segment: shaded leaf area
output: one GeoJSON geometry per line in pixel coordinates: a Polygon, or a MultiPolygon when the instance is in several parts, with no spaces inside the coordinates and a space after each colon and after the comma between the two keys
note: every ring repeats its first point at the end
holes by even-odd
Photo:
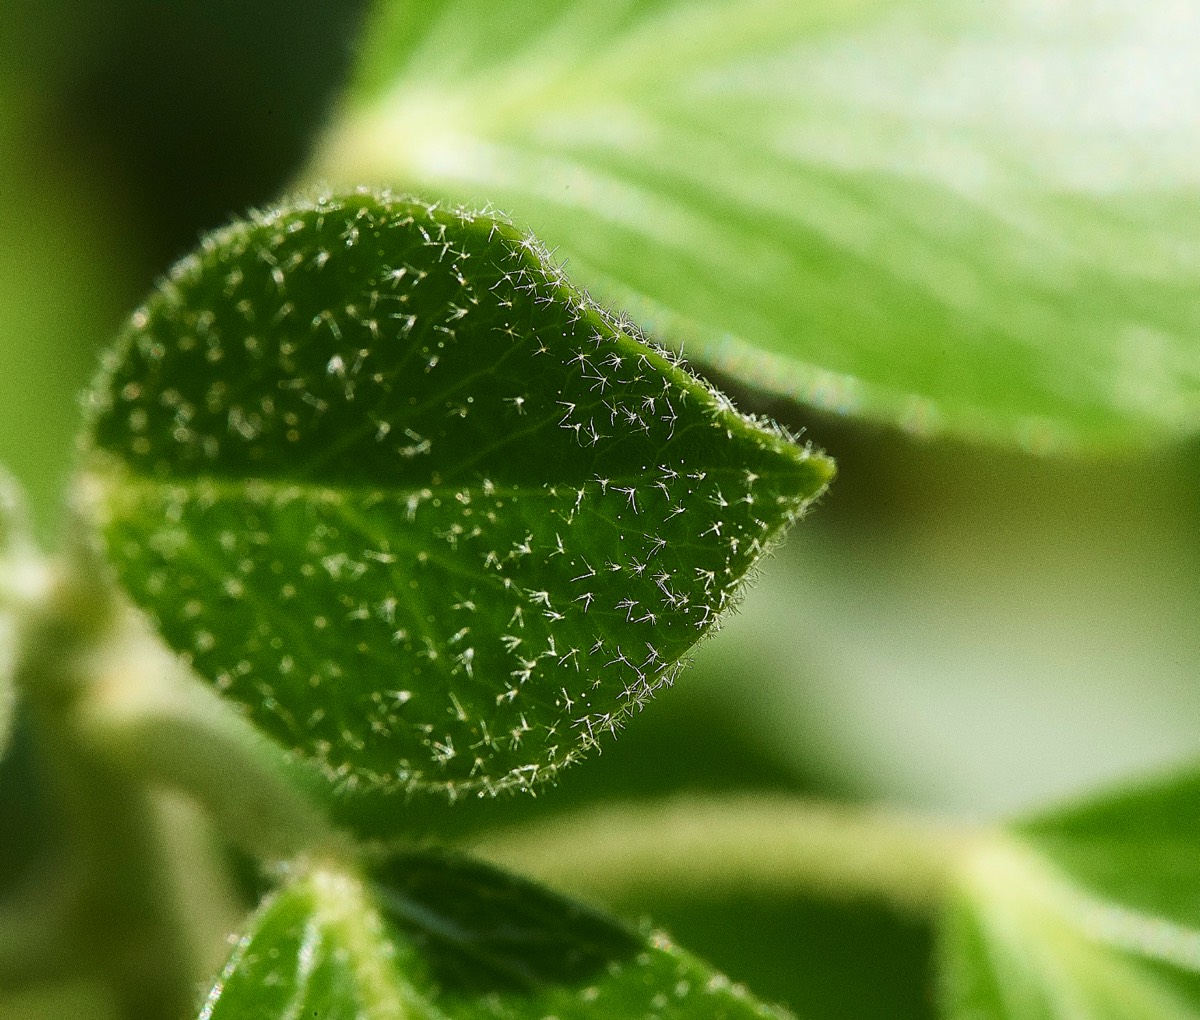
{"type": "Polygon", "coordinates": [[[621,905],[621,912],[635,917],[647,913],[695,953],[715,963],[768,1000],[785,1004],[803,1018],[853,1017],[857,1020],[933,1020],[936,1012],[932,990],[932,931],[923,923],[897,915],[892,909],[871,904],[834,903],[801,895],[718,897],[684,901],[665,890],[651,899],[621,905]]]}
{"type": "Polygon", "coordinates": [[[1194,773],[1130,790],[1015,825],[1010,841],[983,849],[967,868],[960,896],[947,923],[944,948],[946,1002],[950,1016],[1010,1020],[1030,1018],[1093,1020],[1146,1017],[1183,1020],[1200,1017],[1200,892],[1196,864],[1200,833],[1200,781],[1194,773]]]}
{"type": "Polygon", "coordinates": [[[380,3],[343,116],[314,165],[316,176],[385,182],[504,207],[570,261],[572,277],[705,365],[816,407],[901,426],[921,434],[945,432],[1040,450],[1092,448],[1192,433],[1200,420],[1196,229],[1199,18],[1175,5],[1001,2],[718,0],[582,0],[505,5],[486,0],[446,0],[428,4],[380,3]]]}
{"type": "Polygon", "coordinates": [[[478,862],[411,853],[392,856],[373,874],[373,894],[391,925],[422,952],[439,987],[454,994],[484,994],[490,992],[535,993],[541,985],[576,986],[587,983],[611,963],[623,963],[643,948],[641,941],[622,927],[588,909],[550,895],[525,882],[478,862]]]}
{"type": "Polygon", "coordinates": [[[745,417],[641,336],[569,286],[534,240],[494,218],[363,193],[275,209],[207,238],[199,252],[180,263],[134,317],[109,360],[91,401],[92,450],[81,496],[128,591],[157,621],[166,639],[273,736],[319,763],[340,788],[480,790],[530,786],[578,757],[670,680],[681,657],[711,627],[765,547],[829,481],[832,464],[772,428],[745,417]]]}
{"type": "Polygon", "coordinates": [[[61,866],[61,848],[66,840],[66,822],[62,806],[53,799],[55,791],[52,770],[37,743],[27,706],[20,702],[14,711],[10,739],[6,754],[0,758],[0,817],[6,821],[0,829],[0,907],[5,908],[22,895],[23,889],[35,883],[39,875],[61,866]]]}
{"type": "Polygon", "coordinates": [[[1200,773],[1185,772],[1150,785],[1120,791],[1113,795],[1030,820],[1019,827],[1021,837],[1093,895],[1122,904],[1125,908],[1194,932],[1196,944],[1195,967],[1200,971],[1200,880],[1197,876],[1200,841],[1200,773]]]}
{"type": "Polygon", "coordinates": [[[517,1020],[546,1017],[639,1020],[735,1020],[754,1017],[783,1019],[786,1014],[756,1002],[743,990],[678,948],[662,933],[635,935],[612,921],[539,888],[473,862],[439,855],[406,854],[385,865],[368,887],[344,875],[319,870],[303,877],[267,900],[251,922],[200,1014],[202,1020],[263,1020],[305,1016],[425,1020],[517,1020]]]}

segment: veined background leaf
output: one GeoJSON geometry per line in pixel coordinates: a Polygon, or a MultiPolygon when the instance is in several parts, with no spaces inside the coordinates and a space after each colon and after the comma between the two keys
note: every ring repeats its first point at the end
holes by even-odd
{"type": "Polygon", "coordinates": [[[943,946],[946,1002],[950,1017],[995,1020],[1110,1020],[1192,1020],[1200,1016],[1200,878],[1196,867],[1200,842],[1200,777],[1193,773],[1114,795],[1071,809],[1055,812],[1014,827],[1009,841],[983,849],[968,867],[943,946]]]}
{"type": "Polygon", "coordinates": [[[411,854],[392,859],[370,885],[336,872],[315,870],[268,899],[250,923],[200,1015],[202,1020],[279,1020],[310,1015],[335,1020],[369,1016],[377,1020],[538,1020],[552,1016],[565,1020],[740,1020],[785,1020],[785,1013],[755,1002],[740,988],[683,952],[661,933],[637,935],[596,913],[482,865],[454,858],[411,854]]]}
{"type": "Polygon", "coordinates": [[[812,405],[928,433],[940,430],[1043,450],[1124,444],[1195,432],[1200,420],[1200,244],[1200,62],[1200,15],[1186,5],[1076,0],[1051,5],[910,0],[755,0],[581,0],[510,5],[478,0],[413,3],[381,0],[344,113],[312,167],[313,176],[349,183],[375,181],[503,207],[568,261],[573,279],[705,365],[812,405]]]}
{"type": "Polygon", "coordinates": [[[197,254],[181,262],[131,321],[94,392],[88,474],[81,491],[126,590],[156,618],[166,639],[271,735],[320,763],[343,790],[355,787],[493,791],[543,780],[624,722],[673,672],[682,655],[710,628],[766,545],[824,486],[833,470],[827,460],[734,411],[724,399],[566,284],[533,240],[497,220],[362,193],[270,211],[209,237],[197,254]]]}

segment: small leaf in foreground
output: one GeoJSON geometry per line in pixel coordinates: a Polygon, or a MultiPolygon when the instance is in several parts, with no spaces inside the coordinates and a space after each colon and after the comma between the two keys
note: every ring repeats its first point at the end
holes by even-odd
{"type": "Polygon", "coordinates": [[[376,3],[356,82],[313,170],[319,178],[387,183],[461,201],[498,202],[568,259],[577,284],[632,313],[663,342],[686,345],[692,359],[805,403],[930,434],[939,431],[1047,450],[1159,440],[1200,430],[1198,199],[1200,21],[1179,5],[1126,0],[1023,3],[748,0],[532,0],[515,6],[481,0],[376,3]]]}
{"type": "Polygon", "coordinates": [[[1005,841],[983,849],[968,867],[945,930],[943,953],[945,1003],[949,1017],[976,1020],[1144,1018],[1148,1020],[1197,1020],[1200,1012],[1200,777],[1194,774],[1136,789],[1016,825],[1005,841]]]}
{"type": "Polygon", "coordinates": [[[200,1020],[282,1020],[286,1017],[356,1018],[365,1015],[382,1020],[537,1020],[551,1016],[571,1020],[787,1020],[783,1012],[757,1003],[742,989],[688,955],[659,933],[639,935],[588,909],[481,864],[441,855],[410,853],[392,859],[369,884],[333,871],[313,870],[268,899],[254,917],[202,1009],[200,1020]]]}
{"type": "Polygon", "coordinates": [[[682,656],[712,626],[768,543],[825,487],[831,462],[746,416],[638,334],[571,288],[534,240],[495,218],[359,192],[275,209],[207,237],[199,252],[180,263],[136,314],[108,361],[92,400],[90,453],[82,500],[126,589],[157,621],[167,640],[276,739],[319,763],[341,788],[496,791],[544,780],[611,732],[672,676],[682,656]]]}

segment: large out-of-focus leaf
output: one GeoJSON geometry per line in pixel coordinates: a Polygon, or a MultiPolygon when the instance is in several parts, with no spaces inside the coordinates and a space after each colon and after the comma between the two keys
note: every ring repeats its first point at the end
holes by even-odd
{"type": "Polygon", "coordinates": [[[1200,834],[1200,779],[1194,773],[1041,817],[1014,827],[1007,841],[983,848],[967,868],[947,929],[943,951],[945,999],[949,1016],[961,1020],[1190,1020],[1200,1017],[1200,874],[1196,865],[1200,834]]]}
{"type": "Polygon", "coordinates": [[[1200,426],[1200,160],[1200,15],[1187,5],[1075,0],[1052,4],[950,0],[650,0],[499,3],[489,0],[380,1],[355,84],[312,172],[329,180],[386,182],[506,208],[568,261],[574,279],[702,362],[788,397],[865,418],[1048,449],[1162,439],[1200,426]]]}
{"type": "Polygon", "coordinates": [[[606,918],[534,886],[470,861],[409,853],[389,861],[369,884],[330,870],[315,870],[271,897],[255,915],[208,998],[200,1020],[272,1020],[316,1016],[326,1020],[544,1020],[752,1020],[784,1020],[786,1014],[754,1001],[745,991],[683,952],[661,933],[636,934],[606,918]]]}
{"type": "Polygon", "coordinates": [[[544,780],[621,723],[673,674],[682,656],[713,624],[766,546],[826,484],[830,462],[732,409],[725,399],[569,285],[533,240],[495,219],[362,193],[278,208],[209,237],[197,254],[181,262],[133,318],[95,389],[83,501],[128,592],[157,619],[165,638],[272,736],[321,764],[341,788],[488,790],[544,780]]]}

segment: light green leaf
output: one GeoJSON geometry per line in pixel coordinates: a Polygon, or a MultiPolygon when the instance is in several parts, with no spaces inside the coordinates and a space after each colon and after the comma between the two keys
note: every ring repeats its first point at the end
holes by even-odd
{"type": "Polygon", "coordinates": [[[1181,5],[1075,0],[1050,5],[956,0],[707,0],[582,0],[504,5],[485,0],[381,1],[344,111],[314,163],[313,176],[340,182],[378,181],[505,208],[568,261],[573,278],[703,364],[811,405],[908,428],[1052,449],[1154,440],[1195,431],[1200,421],[1200,247],[1200,129],[1200,19],[1181,5]]]}
{"type": "Polygon", "coordinates": [[[496,790],[543,780],[617,728],[672,676],[681,657],[715,622],[762,551],[831,477],[831,462],[733,410],[727,401],[569,285],[533,239],[494,219],[361,193],[272,210],[214,235],[177,267],[132,319],[95,390],[91,416],[92,447],[81,495],[126,589],[158,622],[167,640],[276,739],[315,760],[342,789],[496,790]]]}
{"type": "Polygon", "coordinates": [[[1196,865],[1200,836],[1200,776],[1190,775],[1125,792],[1016,826],[1008,839],[984,847],[966,867],[959,898],[950,915],[943,947],[946,1003],[950,1017],[995,1020],[1194,1020],[1200,1016],[1200,872],[1196,865]]]}
{"type": "Polygon", "coordinates": [[[264,1020],[316,1016],[326,1020],[485,1020],[584,1020],[751,1020],[785,1020],[785,1013],[755,1002],[747,993],[672,944],[662,933],[635,934],[611,920],[532,885],[468,860],[425,854],[407,854],[389,860],[369,884],[335,871],[318,869],[304,875],[267,900],[255,915],[201,1011],[200,1020],[264,1020]]]}

